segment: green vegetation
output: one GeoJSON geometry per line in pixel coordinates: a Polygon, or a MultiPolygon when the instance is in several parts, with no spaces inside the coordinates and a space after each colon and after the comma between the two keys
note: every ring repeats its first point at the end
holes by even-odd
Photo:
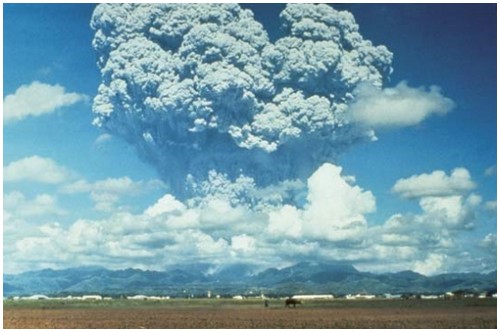
{"type": "MultiPolygon", "coordinates": [[[[3,300],[4,308],[18,308],[41,309],[68,309],[73,308],[77,309],[90,308],[122,308],[126,309],[137,308],[203,308],[221,308],[237,306],[250,307],[263,306],[263,299],[247,299],[243,300],[223,299],[206,299],[179,299],[157,300],[132,300],[124,299],[102,300],[68,300],[64,299],[38,300],[3,300]]],[[[281,300],[272,300],[271,303],[281,303],[281,300]]]]}
{"type": "MultiPolygon", "coordinates": [[[[210,309],[227,308],[264,308],[264,300],[255,298],[251,299],[238,300],[228,299],[179,299],[157,300],[128,300],[124,299],[102,300],[15,300],[4,300],[3,304],[4,308],[29,309],[71,309],[100,308],[132,309],[137,308],[143,309],[152,308],[163,308],[167,309],[172,308],[178,309],[201,308],[210,309]]],[[[425,308],[470,307],[481,306],[496,307],[496,299],[492,298],[482,299],[472,298],[470,299],[448,300],[403,300],[399,299],[393,300],[384,299],[364,300],[348,300],[344,299],[324,300],[307,300],[296,307],[305,308],[421,308],[425,308]]],[[[269,299],[269,309],[284,307],[284,300],[278,299],[269,299]]]]}

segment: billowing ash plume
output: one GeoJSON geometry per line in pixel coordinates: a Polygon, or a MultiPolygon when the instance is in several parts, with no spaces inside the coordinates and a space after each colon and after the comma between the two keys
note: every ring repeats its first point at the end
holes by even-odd
{"type": "Polygon", "coordinates": [[[102,4],[96,7],[91,24],[95,32],[94,43],[103,80],[94,101],[95,124],[133,144],[144,158],[156,166],[163,178],[178,197],[186,197],[186,179],[206,180],[212,169],[233,181],[243,175],[254,179],[257,186],[262,187],[288,179],[305,179],[324,162],[334,161],[339,152],[356,141],[373,138],[373,131],[350,124],[346,112],[356,87],[361,83],[380,88],[390,72],[392,55],[385,46],[374,46],[360,35],[357,25],[351,13],[335,10],[327,5],[297,4],[288,5],[280,15],[284,36],[272,44],[262,26],[254,18],[252,12],[231,4],[159,4],[153,5],[121,4],[102,4]]]}

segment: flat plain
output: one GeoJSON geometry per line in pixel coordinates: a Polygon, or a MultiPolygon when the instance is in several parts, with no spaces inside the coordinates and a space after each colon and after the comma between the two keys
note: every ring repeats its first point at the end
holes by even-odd
{"type": "Polygon", "coordinates": [[[201,299],[186,300],[174,299],[163,301],[139,301],[123,300],[101,301],[71,301],[49,300],[27,301],[4,301],[4,328],[137,328],[270,328],[464,328],[497,328],[497,310],[496,299],[425,300],[351,300],[307,301],[295,308],[285,308],[283,300],[269,300],[269,307],[265,308],[263,300],[251,299],[247,300],[201,299]]]}

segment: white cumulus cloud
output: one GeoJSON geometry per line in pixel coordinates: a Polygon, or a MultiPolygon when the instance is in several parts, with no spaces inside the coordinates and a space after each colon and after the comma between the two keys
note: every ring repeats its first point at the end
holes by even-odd
{"type": "Polygon", "coordinates": [[[444,171],[438,170],[431,173],[426,173],[418,175],[414,175],[408,178],[398,180],[391,190],[405,198],[416,198],[428,196],[444,196],[455,195],[465,193],[475,188],[476,184],[473,182],[467,169],[460,167],[453,170],[449,176],[444,171]]]}
{"type": "Polygon", "coordinates": [[[269,223],[267,231],[272,235],[290,237],[295,238],[300,238],[303,234],[303,228],[302,213],[296,207],[288,205],[284,205],[281,209],[269,212],[269,223]]]}
{"type": "Polygon", "coordinates": [[[458,195],[443,197],[425,197],[420,200],[420,205],[425,214],[425,218],[428,222],[432,223],[445,225],[448,227],[454,227],[473,228],[476,216],[475,211],[481,202],[481,197],[472,193],[471,195],[466,198],[458,195]]]}
{"type": "Polygon", "coordinates": [[[138,181],[134,181],[128,177],[115,178],[109,178],[93,182],[89,182],[85,180],[79,180],[64,186],[63,191],[67,193],[96,192],[106,192],[119,195],[128,194],[136,194],[148,187],[155,186],[160,186],[159,182],[152,180],[148,182],[138,181]]]}
{"type": "MultiPolygon", "coordinates": [[[[375,198],[371,192],[358,186],[354,177],[343,175],[341,167],[326,162],[308,180],[302,196],[305,201],[299,204],[293,202],[264,205],[248,205],[245,200],[236,200],[232,203],[226,199],[239,190],[226,190],[229,183],[222,177],[216,177],[224,189],[219,192],[208,189],[208,195],[184,203],[172,194],[165,194],[139,214],[113,209],[105,218],[96,220],[78,219],[74,223],[58,222],[57,202],[54,197],[42,196],[29,199],[16,192],[4,196],[9,236],[5,250],[8,271],[14,269],[22,270],[47,267],[56,268],[89,264],[99,264],[112,268],[126,268],[131,267],[160,270],[171,264],[206,262],[211,264],[250,263],[262,268],[294,263],[305,260],[350,260],[365,270],[381,272],[410,269],[426,274],[434,274],[447,269],[468,271],[470,264],[479,262],[472,257],[466,261],[460,260],[461,242],[457,240],[459,232],[471,231],[476,217],[475,212],[482,205],[478,194],[421,197],[420,202],[421,211],[416,214],[395,214],[382,225],[368,221],[368,214],[376,210],[375,198]],[[13,225],[30,213],[42,213],[57,221],[20,230],[13,225]],[[25,215],[15,215],[18,206],[31,205],[36,201],[40,210],[33,209],[25,215]]],[[[114,188],[115,192],[128,192],[117,189],[132,187],[104,181],[97,186],[89,182],[80,183],[80,189],[90,190],[94,187],[114,188]]],[[[477,245],[478,249],[491,255],[496,238],[489,234],[477,245]]],[[[106,195],[105,190],[96,194],[106,195]]]]}
{"type": "Polygon", "coordinates": [[[86,95],[72,92],[67,92],[63,86],[57,84],[52,85],[35,81],[29,84],[20,86],[14,94],[8,95],[4,98],[3,104],[4,110],[4,121],[7,122],[21,120],[29,116],[36,116],[51,113],[60,108],[72,105],[80,101],[87,99],[86,95]]]}
{"type": "Polygon", "coordinates": [[[147,216],[154,217],[167,213],[179,213],[183,212],[186,208],[184,204],[175,199],[172,195],[167,194],[161,198],[153,205],[147,208],[144,212],[147,216]]]}
{"type": "Polygon", "coordinates": [[[69,180],[74,176],[74,173],[63,166],[59,165],[53,160],[49,158],[33,155],[35,156],[26,157],[10,163],[4,167],[4,182],[28,181],[52,184],[59,184],[69,180]]]}
{"type": "Polygon", "coordinates": [[[319,168],[308,180],[308,188],[309,190],[307,198],[310,203],[305,207],[309,219],[317,221],[323,220],[324,221],[333,220],[336,227],[342,227],[365,222],[364,215],[375,211],[375,199],[370,191],[366,191],[358,186],[352,184],[354,178],[350,177],[346,178],[341,175],[342,168],[335,165],[326,163],[319,168]]]}
{"type": "Polygon", "coordinates": [[[48,194],[41,194],[36,196],[32,199],[27,198],[24,194],[18,191],[14,191],[9,193],[4,194],[4,217],[6,213],[9,218],[21,218],[45,215],[61,215],[67,212],[58,206],[57,198],[48,194]]]}
{"type": "Polygon", "coordinates": [[[256,242],[257,242],[255,238],[251,236],[245,235],[247,234],[243,234],[241,235],[233,236],[231,239],[231,248],[236,251],[239,251],[245,253],[250,253],[255,251],[256,242]]]}
{"type": "Polygon", "coordinates": [[[443,115],[449,112],[454,106],[453,101],[447,98],[442,95],[439,88],[433,86],[427,91],[423,88],[411,88],[403,81],[394,87],[390,88],[379,89],[371,85],[361,85],[355,90],[356,100],[349,106],[350,116],[353,121],[373,128],[396,127],[403,127],[417,125],[433,114],[439,115],[443,115]]]}
{"type": "Polygon", "coordinates": [[[493,201],[489,201],[485,202],[485,206],[486,210],[492,212],[496,212],[497,210],[497,201],[495,200],[493,201]]]}
{"type": "Polygon", "coordinates": [[[482,247],[495,252],[496,254],[497,248],[497,235],[492,233],[489,233],[480,241],[479,245],[482,247]]]}
{"type": "Polygon", "coordinates": [[[152,189],[160,188],[164,185],[160,181],[156,180],[144,181],[134,181],[128,177],[123,177],[119,178],[109,178],[92,182],[82,179],[64,185],[60,190],[61,192],[66,194],[89,193],[91,198],[95,204],[95,209],[99,211],[109,212],[117,208],[117,204],[123,196],[134,196],[152,189]]]}
{"type": "Polygon", "coordinates": [[[425,259],[421,261],[417,261],[414,265],[414,271],[426,275],[430,275],[434,274],[439,271],[443,264],[446,258],[444,255],[440,254],[430,253],[425,259]]]}
{"type": "Polygon", "coordinates": [[[268,231],[277,236],[289,236],[295,238],[299,237],[325,239],[334,241],[338,240],[353,239],[367,228],[365,215],[375,211],[375,199],[372,193],[350,183],[354,180],[350,176],[347,181],[341,174],[342,168],[333,164],[325,163],[308,179],[308,187],[307,204],[301,209],[287,205],[276,211],[270,212],[268,231]]]}

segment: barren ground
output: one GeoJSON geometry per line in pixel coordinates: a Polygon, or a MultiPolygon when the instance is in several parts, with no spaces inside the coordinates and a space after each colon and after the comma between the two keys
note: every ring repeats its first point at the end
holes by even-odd
{"type": "Polygon", "coordinates": [[[226,302],[223,306],[197,304],[193,306],[184,304],[154,305],[134,305],[134,307],[109,306],[99,307],[73,307],[65,305],[23,305],[4,305],[4,328],[217,328],[496,328],[497,324],[496,301],[480,302],[482,301],[456,303],[451,301],[416,301],[408,305],[402,300],[389,304],[380,301],[351,303],[338,302],[306,304],[294,309],[281,306],[281,302],[272,303],[269,309],[258,303],[232,305],[226,302]]]}

